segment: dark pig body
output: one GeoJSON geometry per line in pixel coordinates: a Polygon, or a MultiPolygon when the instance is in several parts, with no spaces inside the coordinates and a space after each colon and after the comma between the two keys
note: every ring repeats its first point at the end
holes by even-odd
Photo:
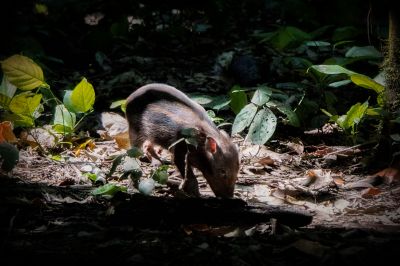
{"type": "Polygon", "coordinates": [[[138,89],[127,98],[126,107],[126,115],[129,125],[129,133],[131,145],[142,148],[153,157],[158,157],[153,148],[156,145],[167,148],[182,137],[182,129],[195,128],[197,133],[195,137],[199,146],[188,145],[183,140],[171,148],[174,163],[183,177],[181,188],[186,192],[192,195],[199,195],[198,182],[191,168],[194,167],[201,171],[216,196],[225,197],[232,197],[239,168],[239,159],[238,150],[226,132],[219,130],[209,118],[204,108],[177,89],[168,85],[155,83],[146,85],[138,89]]]}

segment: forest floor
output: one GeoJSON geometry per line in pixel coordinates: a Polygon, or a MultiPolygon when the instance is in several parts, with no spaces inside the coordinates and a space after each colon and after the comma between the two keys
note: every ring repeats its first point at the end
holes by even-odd
{"type": "MultiPolygon", "coordinates": [[[[389,173],[374,175],[363,172],[362,159],[369,151],[369,147],[350,147],[319,145],[307,145],[295,140],[273,141],[268,147],[246,144],[238,137],[234,139],[240,145],[241,157],[241,168],[234,196],[249,204],[263,203],[269,206],[288,207],[311,214],[314,218],[309,225],[293,228],[268,219],[264,222],[244,225],[239,225],[234,221],[216,225],[202,223],[166,225],[155,212],[157,208],[134,213],[129,219],[122,215],[117,223],[111,219],[116,213],[116,208],[121,202],[135,201],[119,194],[113,200],[95,197],[91,193],[94,187],[84,174],[88,167],[95,166],[106,172],[110,169],[112,157],[123,152],[113,141],[99,141],[90,149],[82,150],[78,157],[71,151],[64,153],[67,162],[60,163],[39,155],[34,149],[21,150],[20,161],[10,176],[0,176],[1,261],[14,262],[32,262],[65,264],[74,263],[101,263],[147,265],[268,265],[272,263],[276,265],[332,265],[377,264],[396,257],[400,244],[400,188],[398,176],[389,173]],[[145,215],[159,220],[145,224],[132,221],[149,219],[145,215]]],[[[173,187],[161,184],[153,191],[153,195],[162,198],[178,197],[173,187]]],[[[109,181],[128,187],[128,194],[138,194],[130,179],[116,180],[109,181]]],[[[206,182],[199,176],[201,192],[204,198],[214,197],[206,182]]],[[[145,177],[154,169],[145,162],[141,162],[145,177]]],[[[176,178],[174,167],[170,167],[169,174],[172,181],[176,178]]],[[[322,132],[310,132],[313,138],[322,132]]],[[[136,202],[145,205],[146,201],[136,202]]]]}

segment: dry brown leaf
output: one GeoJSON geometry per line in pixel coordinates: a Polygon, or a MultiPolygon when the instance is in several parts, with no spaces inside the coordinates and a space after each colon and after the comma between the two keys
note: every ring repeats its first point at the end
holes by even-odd
{"type": "Polygon", "coordinates": [[[275,166],[275,161],[269,156],[262,158],[257,162],[260,164],[264,166],[275,166]]]}
{"type": "Polygon", "coordinates": [[[296,142],[287,142],[285,145],[293,151],[297,153],[298,155],[302,155],[304,152],[304,146],[302,142],[300,141],[296,142]]]}
{"type": "Polygon", "coordinates": [[[128,132],[123,132],[119,134],[118,134],[113,137],[115,140],[118,147],[118,148],[123,149],[129,149],[131,145],[130,144],[129,136],[128,132]]]}
{"type": "Polygon", "coordinates": [[[10,143],[16,143],[17,141],[17,139],[13,132],[12,125],[13,124],[9,121],[4,121],[0,123],[0,143],[6,141],[10,143]]]}
{"type": "Polygon", "coordinates": [[[93,150],[95,147],[96,146],[94,141],[93,139],[89,139],[87,140],[74,149],[74,153],[77,158],[80,154],[82,150],[88,149],[93,150]]]}
{"type": "Polygon", "coordinates": [[[367,188],[363,190],[362,189],[361,196],[364,198],[372,198],[372,197],[381,193],[381,190],[379,188],[371,187],[369,188],[367,188]]]}
{"type": "Polygon", "coordinates": [[[400,168],[399,164],[394,165],[396,166],[389,167],[382,170],[374,175],[374,176],[378,176],[383,178],[385,183],[388,184],[390,184],[394,182],[395,181],[399,181],[400,179],[400,168]]]}
{"type": "Polygon", "coordinates": [[[332,178],[334,183],[339,186],[343,186],[344,184],[344,180],[342,176],[333,176],[332,178]]]}

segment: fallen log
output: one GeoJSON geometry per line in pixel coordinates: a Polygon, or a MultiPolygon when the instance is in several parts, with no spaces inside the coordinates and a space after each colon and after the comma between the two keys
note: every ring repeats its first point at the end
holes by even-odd
{"type": "Polygon", "coordinates": [[[311,223],[313,218],[311,214],[303,211],[281,206],[271,206],[261,203],[251,204],[239,199],[199,198],[180,198],[176,197],[172,198],[145,196],[141,194],[128,195],[128,200],[114,202],[114,214],[110,216],[112,224],[130,224],[140,226],[154,226],[167,225],[165,226],[189,224],[228,225],[248,225],[260,223],[269,223],[272,218],[277,219],[278,223],[284,224],[295,228],[305,226],[311,223]]]}

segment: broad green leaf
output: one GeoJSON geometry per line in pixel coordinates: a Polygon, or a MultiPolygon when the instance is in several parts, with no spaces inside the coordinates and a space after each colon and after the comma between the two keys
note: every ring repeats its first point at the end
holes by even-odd
{"type": "Polygon", "coordinates": [[[378,107],[379,108],[368,108],[366,111],[366,115],[373,117],[377,117],[378,118],[382,117],[383,113],[383,112],[382,108],[378,107]]]}
{"type": "Polygon", "coordinates": [[[11,171],[16,165],[19,159],[19,150],[13,145],[5,141],[1,143],[0,144],[0,155],[1,169],[7,172],[11,171]]]}
{"type": "Polygon", "coordinates": [[[153,179],[159,183],[160,184],[166,184],[166,183],[168,180],[169,175],[168,174],[168,170],[169,166],[167,165],[162,165],[156,169],[153,173],[152,175],[152,179],[153,179]]]}
{"type": "Polygon", "coordinates": [[[22,90],[31,90],[36,88],[40,86],[49,86],[45,83],[42,69],[35,62],[29,58],[21,55],[14,55],[1,62],[2,69],[9,82],[22,90]]]}
{"type": "Polygon", "coordinates": [[[219,117],[218,118],[213,110],[207,110],[207,112],[206,110],[207,114],[209,117],[213,122],[218,124],[219,123],[223,122],[224,120],[223,118],[219,117]]]}
{"type": "Polygon", "coordinates": [[[16,114],[28,116],[32,117],[36,117],[35,114],[40,107],[40,103],[42,98],[42,94],[32,94],[28,92],[29,93],[23,93],[19,94],[12,98],[11,103],[10,101],[9,107],[12,112],[16,114]]]}
{"type": "Polygon", "coordinates": [[[334,42],[345,41],[353,39],[358,35],[360,31],[355,27],[351,26],[344,26],[346,27],[341,27],[336,29],[333,34],[332,39],[334,42]]]}
{"type": "Polygon", "coordinates": [[[296,69],[307,69],[311,66],[313,65],[310,61],[304,58],[298,57],[293,57],[292,56],[284,58],[283,62],[291,68],[296,69]]]}
{"type": "Polygon", "coordinates": [[[139,184],[138,187],[139,192],[145,195],[150,195],[154,189],[155,187],[155,181],[151,178],[145,178],[147,179],[142,179],[139,184]]]}
{"type": "Polygon", "coordinates": [[[124,172],[130,172],[138,170],[141,170],[140,166],[137,159],[136,158],[128,157],[130,156],[125,156],[123,161],[122,166],[124,172]]]}
{"type": "Polygon", "coordinates": [[[219,111],[217,110],[221,110],[229,106],[230,101],[229,97],[226,95],[220,95],[212,98],[214,99],[208,104],[207,104],[203,106],[219,111]]]}
{"type": "Polygon", "coordinates": [[[180,132],[184,139],[187,144],[192,145],[196,147],[198,146],[198,142],[197,137],[199,133],[198,129],[194,128],[183,128],[180,132]]]}
{"type": "Polygon", "coordinates": [[[379,74],[375,76],[373,80],[378,83],[384,86],[385,86],[386,82],[385,72],[383,71],[382,71],[378,73],[379,74]]]}
{"type": "Polygon", "coordinates": [[[277,109],[284,114],[285,114],[288,120],[288,124],[295,127],[300,127],[300,121],[297,115],[289,106],[285,105],[280,105],[276,107],[278,108],[277,109]]]}
{"type": "Polygon", "coordinates": [[[11,97],[10,99],[8,96],[1,94],[0,95],[0,107],[4,108],[5,109],[9,109],[9,105],[11,101],[11,97]]]}
{"type": "Polygon", "coordinates": [[[0,95],[2,95],[6,96],[11,99],[14,96],[17,89],[15,85],[11,84],[7,79],[6,76],[3,76],[2,82],[0,86],[0,95]]]}
{"type": "Polygon", "coordinates": [[[106,184],[93,190],[91,193],[96,196],[106,196],[110,197],[114,196],[117,192],[121,191],[122,192],[126,192],[127,190],[128,189],[124,186],[118,186],[114,184],[110,183],[106,184]]]}
{"type": "Polygon", "coordinates": [[[305,45],[312,47],[326,47],[332,45],[328,42],[322,41],[309,41],[305,42],[305,45]]]}
{"type": "Polygon", "coordinates": [[[250,140],[252,143],[262,145],[266,143],[272,136],[275,131],[277,124],[277,119],[273,112],[269,108],[265,108],[258,111],[253,120],[250,126],[249,131],[246,137],[246,140],[250,140]]]}
{"type": "Polygon", "coordinates": [[[70,100],[74,110],[78,112],[80,112],[84,113],[92,109],[93,105],[95,101],[95,92],[92,85],[85,79],[87,78],[83,78],[81,82],[73,89],[70,96],[70,100]]]}
{"type": "Polygon", "coordinates": [[[53,124],[53,128],[58,132],[64,133],[64,132],[68,133],[72,132],[76,124],[76,117],[75,113],[73,113],[67,110],[64,105],[61,104],[56,106],[55,111],[53,124]]]}
{"type": "Polygon", "coordinates": [[[124,100],[120,100],[112,102],[110,106],[110,109],[114,109],[120,106],[122,106],[126,104],[126,99],[122,99],[124,100]]]}
{"type": "Polygon", "coordinates": [[[359,103],[356,104],[352,106],[346,114],[338,118],[337,122],[339,126],[345,129],[353,128],[352,129],[352,133],[354,133],[354,129],[357,124],[359,124],[366,111],[368,107],[368,102],[364,102],[363,104],[359,103]]]}
{"type": "Polygon", "coordinates": [[[257,112],[257,106],[251,103],[250,103],[243,108],[235,118],[234,121],[232,128],[232,135],[242,132],[247,126],[249,126],[257,112]]]}
{"type": "Polygon", "coordinates": [[[258,106],[262,106],[263,105],[269,101],[272,94],[272,92],[271,88],[264,86],[266,87],[261,87],[256,90],[251,100],[251,102],[258,106]]]}
{"type": "Polygon", "coordinates": [[[48,15],[48,9],[46,5],[45,4],[41,4],[37,3],[35,5],[35,9],[36,13],[44,15],[48,15]]]}
{"type": "Polygon", "coordinates": [[[30,116],[23,115],[11,113],[6,113],[1,116],[2,120],[7,121],[12,121],[15,128],[16,127],[30,127],[34,126],[34,118],[30,116]]]}
{"type": "Polygon", "coordinates": [[[358,74],[341,66],[337,65],[314,65],[309,68],[311,68],[321,73],[330,75],[335,74],[345,74],[349,75],[358,74]]]}
{"type": "Polygon", "coordinates": [[[247,105],[248,101],[246,92],[243,90],[242,90],[240,86],[237,85],[233,87],[230,93],[230,106],[234,113],[237,114],[238,114],[243,107],[247,105]]]}
{"type": "Polygon", "coordinates": [[[348,50],[345,55],[345,57],[352,58],[360,58],[358,57],[367,58],[374,58],[378,59],[382,58],[382,54],[372,46],[366,46],[362,47],[354,46],[348,50]]]}
{"type": "Polygon", "coordinates": [[[132,158],[138,158],[143,155],[143,153],[139,148],[135,147],[131,147],[130,149],[126,151],[127,155],[132,158]]]}
{"type": "Polygon", "coordinates": [[[362,60],[359,58],[354,58],[336,57],[332,57],[325,60],[322,65],[339,65],[343,67],[344,67],[349,64],[353,64],[352,63],[362,60]]]}
{"type": "Polygon", "coordinates": [[[276,31],[270,34],[264,35],[264,38],[262,42],[266,42],[270,43],[273,47],[279,50],[285,50],[283,49],[294,47],[298,45],[307,40],[310,40],[311,38],[309,34],[295,27],[288,26],[286,27],[282,27],[276,31]]]}
{"type": "Polygon", "coordinates": [[[191,99],[195,101],[201,105],[205,105],[209,104],[213,101],[213,97],[210,95],[199,93],[193,93],[188,95],[191,99]]]}
{"type": "Polygon", "coordinates": [[[63,103],[64,105],[69,111],[77,113],[78,111],[74,109],[74,108],[71,97],[72,90],[66,90],[63,98],[63,103]]]}
{"type": "Polygon", "coordinates": [[[119,155],[113,159],[112,165],[108,174],[107,175],[107,176],[111,176],[115,171],[117,167],[117,166],[121,164],[123,159],[125,158],[126,154],[122,154],[120,155],[119,155]]]}
{"type": "Polygon", "coordinates": [[[229,96],[225,95],[220,95],[216,96],[208,95],[200,93],[193,93],[189,95],[190,98],[206,108],[210,108],[216,110],[220,110],[225,108],[229,105],[230,101],[230,100],[229,96]]]}
{"type": "Polygon", "coordinates": [[[335,88],[340,87],[346,85],[352,82],[352,81],[347,79],[345,80],[339,81],[331,83],[327,86],[335,88]]]}
{"type": "Polygon", "coordinates": [[[378,93],[379,93],[383,92],[385,88],[383,86],[372,79],[364,75],[360,74],[352,74],[354,75],[350,75],[351,81],[357,85],[362,87],[364,88],[371,89],[378,93]]]}

